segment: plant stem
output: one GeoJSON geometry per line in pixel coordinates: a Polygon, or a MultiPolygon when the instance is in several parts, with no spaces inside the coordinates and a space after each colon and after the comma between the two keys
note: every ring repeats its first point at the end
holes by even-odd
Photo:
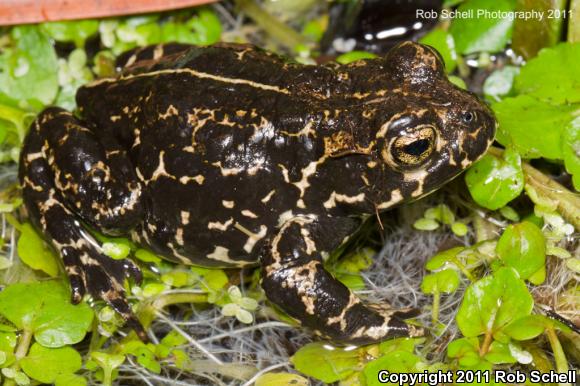
{"type": "Polygon", "coordinates": [[[477,280],[476,277],[471,274],[471,273],[463,263],[456,257],[450,260],[456,265],[459,269],[471,282],[475,282],[477,280]]]}
{"type": "Polygon", "coordinates": [[[163,309],[167,306],[175,304],[190,303],[208,303],[208,295],[204,293],[170,293],[168,294],[162,294],[154,300],[152,306],[157,310],[163,309]]]}
{"type": "Polygon", "coordinates": [[[278,20],[258,6],[253,0],[236,0],[235,2],[238,10],[251,18],[254,22],[267,32],[267,34],[289,49],[295,52],[296,46],[303,45],[307,42],[301,35],[294,30],[278,20]]]}
{"type": "Polygon", "coordinates": [[[556,365],[556,371],[562,373],[566,373],[569,369],[568,362],[560,342],[555,331],[553,327],[547,327],[546,332],[553,352],[556,365]]]}
{"type": "MultiPolygon", "coordinates": [[[[20,338],[17,346],[15,352],[15,363],[11,367],[13,370],[18,371],[20,370],[20,365],[19,361],[27,355],[32,339],[33,335],[32,331],[28,329],[24,329],[20,338]]],[[[6,378],[3,386],[15,386],[15,380],[6,378]]]]}
{"type": "Polygon", "coordinates": [[[103,385],[106,386],[112,386],[112,369],[103,369],[103,385]]]}
{"type": "Polygon", "coordinates": [[[433,293],[432,318],[432,322],[434,326],[436,326],[438,322],[439,311],[440,305],[440,293],[438,290],[433,293]]]}
{"type": "Polygon", "coordinates": [[[480,357],[482,357],[488,353],[491,344],[493,340],[493,336],[491,330],[487,330],[485,336],[484,341],[481,347],[480,348],[479,353],[480,357]]]}

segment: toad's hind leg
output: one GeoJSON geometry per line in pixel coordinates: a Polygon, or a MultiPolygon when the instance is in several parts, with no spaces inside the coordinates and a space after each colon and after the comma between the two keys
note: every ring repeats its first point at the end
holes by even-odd
{"type": "Polygon", "coordinates": [[[78,303],[87,292],[95,298],[103,299],[110,305],[144,338],[144,333],[125,298],[123,283],[126,278],[132,277],[137,281],[141,280],[140,270],[128,260],[114,260],[104,254],[100,244],[89,233],[81,221],[87,222],[102,232],[113,233],[135,226],[142,217],[142,209],[140,197],[140,185],[126,155],[111,141],[98,139],[91,130],[67,111],[57,108],[49,108],[42,112],[32,125],[25,141],[21,156],[19,177],[23,188],[23,197],[31,220],[44,233],[61,256],[71,285],[73,302],[78,303]]]}
{"type": "Polygon", "coordinates": [[[285,223],[266,249],[262,262],[263,277],[262,285],[268,298],[291,316],[297,319],[304,325],[313,329],[321,335],[340,342],[366,343],[399,336],[417,336],[422,334],[421,329],[405,323],[404,319],[416,316],[413,310],[395,310],[383,305],[366,305],[344,285],[323,268],[320,251],[334,249],[337,245],[333,242],[328,242],[328,235],[332,235],[332,240],[340,241],[355,229],[357,225],[353,219],[307,216],[298,216],[285,223]]]}

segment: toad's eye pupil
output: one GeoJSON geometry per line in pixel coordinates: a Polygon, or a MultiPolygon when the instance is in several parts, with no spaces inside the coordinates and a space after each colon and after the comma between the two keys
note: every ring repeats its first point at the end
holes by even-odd
{"type": "Polygon", "coordinates": [[[464,122],[468,123],[472,121],[474,117],[472,112],[467,112],[463,114],[463,118],[464,122]]]}
{"type": "Polygon", "coordinates": [[[425,139],[420,139],[409,144],[404,147],[404,152],[412,156],[416,156],[417,157],[419,156],[429,149],[429,140],[425,139]]]}

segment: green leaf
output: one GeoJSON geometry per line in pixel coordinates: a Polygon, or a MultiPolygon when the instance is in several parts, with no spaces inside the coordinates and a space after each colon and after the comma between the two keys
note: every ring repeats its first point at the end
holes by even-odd
{"type": "Polygon", "coordinates": [[[332,347],[326,344],[320,342],[316,342],[305,345],[294,354],[290,359],[291,362],[297,370],[307,375],[327,383],[335,382],[345,378],[352,374],[358,369],[360,350],[358,349],[348,351],[338,347],[332,347]]]}
{"type": "Polygon", "coordinates": [[[217,269],[198,267],[190,267],[192,272],[198,275],[198,279],[203,287],[211,291],[217,291],[225,287],[229,281],[227,276],[222,269],[217,269]]]}
{"type": "Polygon", "coordinates": [[[518,93],[522,94],[526,94],[547,102],[554,104],[560,104],[580,102],[580,66],[577,65],[580,60],[580,43],[563,43],[552,48],[541,50],[537,57],[531,60],[521,69],[520,73],[515,80],[515,88],[518,93]]]}
{"type": "Polygon", "coordinates": [[[138,363],[148,370],[154,373],[159,374],[161,371],[161,366],[156,357],[155,356],[155,346],[151,344],[146,344],[138,340],[134,340],[126,344],[123,350],[124,354],[130,354],[136,357],[138,363]]]}
{"type": "Polygon", "coordinates": [[[438,28],[431,31],[426,35],[420,39],[421,43],[428,45],[436,49],[441,55],[444,61],[447,74],[448,73],[452,73],[456,67],[457,61],[457,53],[455,49],[455,43],[453,39],[453,36],[446,31],[438,28]]]}
{"type": "Polygon", "coordinates": [[[512,30],[513,22],[510,18],[485,14],[479,15],[480,12],[507,12],[515,10],[516,0],[469,0],[464,3],[458,8],[458,12],[467,12],[468,17],[457,17],[452,19],[449,31],[453,35],[458,53],[468,54],[476,52],[496,52],[502,50],[510,39],[512,30]]]}
{"type": "Polygon", "coordinates": [[[566,264],[567,268],[576,273],[580,273],[580,259],[578,258],[571,258],[566,260],[566,264]]]}
{"type": "Polygon", "coordinates": [[[511,66],[506,66],[495,71],[489,76],[486,79],[483,86],[483,90],[485,95],[493,100],[499,101],[503,97],[508,95],[512,89],[514,80],[516,76],[520,71],[519,67],[511,66]]]}
{"type": "Polygon", "coordinates": [[[523,280],[519,278],[517,272],[511,268],[504,267],[494,273],[479,280],[468,287],[456,318],[460,331],[467,337],[475,337],[485,333],[492,334],[497,337],[503,328],[515,320],[530,314],[533,306],[533,300],[523,280]]]}
{"type": "Polygon", "coordinates": [[[70,347],[52,348],[46,348],[35,342],[31,347],[27,356],[20,361],[22,368],[27,375],[34,379],[44,383],[53,383],[60,376],[67,374],[71,374],[79,370],[82,365],[81,355],[75,350],[70,347]]]}
{"type": "Polygon", "coordinates": [[[29,223],[24,223],[21,227],[21,233],[17,245],[17,252],[23,262],[34,269],[40,270],[52,277],[57,277],[59,274],[59,269],[58,260],[56,256],[43,239],[29,223]]]}
{"type": "Polygon", "coordinates": [[[514,98],[507,98],[498,103],[492,105],[494,112],[499,123],[499,127],[496,138],[498,142],[507,147],[511,145],[524,158],[535,158],[542,157],[554,159],[562,159],[562,146],[561,137],[563,129],[572,121],[574,115],[580,111],[580,106],[574,105],[552,105],[538,100],[528,95],[520,95],[514,98]]]}
{"type": "Polygon", "coordinates": [[[455,291],[459,286],[460,278],[459,274],[456,270],[452,269],[445,269],[435,273],[424,276],[421,286],[421,290],[426,294],[445,293],[451,293],[455,291]]]}
{"type": "Polygon", "coordinates": [[[58,89],[58,81],[57,77],[58,65],[55,51],[48,37],[37,26],[28,25],[11,28],[11,38],[16,44],[14,48],[6,50],[0,57],[0,90],[14,99],[27,101],[36,100],[45,105],[50,103],[55,99],[58,89]]]}
{"type": "Polygon", "coordinates": [[[535,285],[539,285],[543,283],[545,281],[546,277],[546,268],[544,264],[540,269],[530,276],[528,279],[529,282],[535,285]]]}
{"type": "Polygon", "coordinates": [[[281,372],[279,373],[268,373],[264,374],[257,378],[255,382],[255,386],[286,386],[290,385],[295,386],[309,386],[310,382],[305,378],[299,375],[295,374],[281,372]]]}
{"type": "Polygon", "coordinates": [[[105,380],[106,379],[112,379],[113,374],[114,370],[123,364],[125,360],[125,355],[121,354],[111,354],[103,352],[93,351],[90,354],[92,360],[98,364],[103,370],[105,380]]]}
{"type": "Polygon", "coordinates": [[[517,362],[516,360],[512,355],[508,344],[506,344],[496,341],[495,341],[490,345],[490,349],[484,357],[485,359],[493,364],[504,364],[508,363],[512,364],[517,362]]]}
{"type": "Polygon", "coordinates": [[[527,279],[544,266],[546,257],[546,240],[541,230],[533,223],[525,221],[521,223],[508,226],[499,239],[496,249],[497,255],[506,265],[516,269],[522,279],[527,279]]]}
{"type": "Polygon", "coordinates": [[[451,268],[457,268],[456,262],[456,256],[466,248],[463,247],[455,247],[438,253],[427,261],[425,268],[430,271],[433,271],[448,267],[451,268]]]}
{"type": "Polygon", "coordinates": [[[506,335],[516,340],[527,340],[535,338],[544,332],[546,328],[552,328],[569,332],[570,328],[564,324],[554,319],[552,319],[542,315],[528,315],[514,321],[507,326],[504,331],[506,335]]]}
{"type": "Polygon", "coordinates": [[[30,385],[30,378],[23,372],[20,371],[16,373],[14,377],[14,381],[20,386],[26,386],[30,385]]]}
{"type": "Polygon", "coordinates": [[[340,55],[335,59],[338,63],[342,64],[346,64],[360,60],[367,59],[372,59],[378,57],[376,54],[370,52],[362,51],[358,51],[354,50],[356,51],[351,51],[340,55]]]}
{"type": "Polygon", "coordinates": [[[529,315],[518,319],[511,323],[505,328],[504,332],[513,339],[520,340],[527,340],[532,339],[538,336],[543,333],[547,325],[547,318],[541,315],[529,315]]]}
{"type": "Polygon", "coordinates": [[[439,223],[435,220],[427,218],[421,218],[416,221],[413,225],[414,228],[418,230],[429,231],[435,230],[439,227],[439,223]]]}
{"type": "Polygon", "coordinates": [[[153,263],[158,263],[162,261],[157,255],[145,249],[138,249],[134,254],[135,257],[140,260],[144,262],[153,263]]]}
{"type": "Polygon", "coordinates": [[[0,294],[0,314],[21,330],[25,329],[32,331],[37,342],[46,347],[59,347],[80,342],[84,337],[91,324],[93,316],[92,310],[84,303],[77,305],[72,305],[68,288],[58,281],[46,281],[27,284],[13,284],[4,289],[0,294]]]}
{"type": "Polygon", "coordinates": [[[465,81],[461,78],[457,76],[451,75],[449,75],[448,78],[449,82],[464,90],[466,90],[468,89],[466,84],[465,81]]]}
{"type": "Polygon", "coordinates": [[[415,355],[406,351],[394,351],[368,363],[363,371],[367,386],[378,386],[383,384],[378,380],[377,375],[382,369],[392,373],[412,373],[417,372],[417,364],[421,363],[421,359],[415,355]]]}
{"type": "Polygon", "coordinates": [[[80,20],[78,21],[68,21],[50,22],[41,24],[41,28],[52,38],[57,41],[64,42],[74,42],[77,47],[81,48],[84,46],[86,39],[94,35],[98,32],[99,24],[98,20],[80,20]]]}
{"type": "Polygon", "coordinates": [[[479,355],[479,340],[473,337],[471,338],[463,338],[453,341],[448,345],[447,349],[447,353],[448,357],[453,358],[457,358],[460,365],[467,367],[472,367],[477,365],[483,360],[479,355]]]}
{"type": "Polygon", "coordinates": [[[411,353],[413,353],[416,346],[424,341],[424,338],[412,338],[406,337],[404,338],[398,338],[384,341],[379,344],[379,350],[381,354],[385,354],[396,351],[405,351],[411,353]]]}
{"type": "Polygon", "coordinates": [[[163,274],[161,277],[162,282],[166,284],[177,288],[181,287],[190,286],[194,283],[196,279],[195,274],[188,270],[184,269],[177,268],[163,274]]]}
{"type": "Polygon", "coordinates": [[[451,225],[451,229],[454,234],[460,237],[464,236],[468,233],[468,229],[467,225],[462,222],[455,222],[451,225]]]}
{"type": "Polygon", "coordinates": [[[502,159],[490,154],[486,155],[469,169],[465,177],[466,183],[473,198],[478,204],[488,209],[495,210],[504,206],[519,195],[523,189],[524,185],[524,176],[521,167],[521,159],[517,153],[507,148],[502,159]]]}
{"type": "Polygon", "coordinates": [[[363,270],[369,267],[373,262],[372,257],[375,253],[371,248],[366,248],[359,251],[352,253],[333,262],[333,263],[328,269],[335,277],[337,279],[347,286],[350,290],[361,290],[365,288],[365,282],[360,273],[363,270]]]}
{"type": "Polygon", "coordinates": [[[572,122],[564,128],[562,136],[562,152],[565,166],[567,171],[571,174],[574,187],[577,191],[580,191],[580,117],[576,117],[572,122]]]}
{"type": "Polygon", "coordinates": [[[499,211],[502,216],[508,220],[516,222],[520,220],[520,217],[516,210],[509,206],[505,206],[501,208],[500,207],[499,211]]]}
{"type": "Polygon", "coordinates": [[[104,254],[116,260],[121,260],[125,258],[129,255],[130,251],[130,246],[126,244],[120,243],[108,242],[102,243],[102,250],[104,254]]]}
{"type": "Polygon", "coordinates": [[[222,28],[219,17],[209,8],[200,8],[196,16],[195,16],[188,22],[188,26],[194,30],[197,35],[196,45],[209,45],[218,42],[221,38],[222,28]]]}
{"type": "Polygon", "coordinates": [[[55,380],[55,386],[86,386],[87,384],[87,380],[83,377],[79,375],[73,374],[62,374],[58,376],[57,376],[55,380]]]}

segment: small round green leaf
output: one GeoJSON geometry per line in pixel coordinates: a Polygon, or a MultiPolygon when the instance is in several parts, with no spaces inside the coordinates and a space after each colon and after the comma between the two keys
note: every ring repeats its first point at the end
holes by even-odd
{"type": "Polygon", "coordinates": [[[421,290],[425,293],[429,294],[442,293],[449,293],[453,292],[458,288],[460,280],[459,274],[456,270],[452,269],[445,269],[438,272],[431,274],[425,276],[421,285],[421,290]]]}
{"type": "Polygon", "coordinates": [[[106,242],[102,244],[102,250],[104,254],[116,260],[120,260],[125,258],[129,255],[130,251],[130,247],[126,244],[110,242],[106,242]]]}
{"type": "Polygon", "coordinates": [[[546,240],[541,230],[535,224],[525,221],[524,222],[508,226],[500,238],[497,245],[496,250],[498,256],[506,265],[514,268],[519,274],[522,279],[527,279],[544,266],[546,257],[546,240]]]}
{"type": "Polygon", "coordinates": [[[466,235],[467,234],[469,229],[468,229],[467,225],[461,222],[455,222],[451,225],[451,229],[454,234],[461,237],[466,235]]]}
{"type": "Polygon", "coordinates": [[[336,382],[346,378],[357,370],[359,365],[359,350],[345,350],[339,347],[332,347],[320,342],[316,342],[305,345],[294,354],[290,359],[291,362],[297,370],[307,375],[327,383],[336,382]]]}
{"type": "Polygon", "coordinates": [[[427,231],[431,231],[436,229],[439,227],[439,223],[435,220],[426,218],[422,218],[418,220],[413,224],[413,225],[415,229],[420,230],[427,231]]]}
{"type": "Polygon", "coordinates": [[[83,47],[85,40],[98,32],[99,24],[97,20],[81,20],[79,21],[68,21],[50,22],[41,24],[41,27],[49,36],[57,41],[64,42],[74,42],[77,47],[83,47]]]}
{"type": "Polygon", "coordinates": [[[29,223],[23,223],[21,229],[21,233],[17,245],[17,251],[22,261],[29,266],[34,269],[40,270],[52,277],[58,276],[59,272],[59,268],[57,258],[53,252],[45,242],[43,239],[29,223]]]}
{"type": "Polygon", "coordinates": [[[580,258],[571,258],[566,260],[566,264],[567,268],[576,273],[580,273],[580,258]]]}
{"type": "Polygon", "coordinates": [[[434,271],[444,267],[456,268],[457,266],[455,262],[457,255],[465,249],[464,247],[456,247],[440,252],[428,260],[425,266],[426,269],[430,271],[434,271]]]}
{"type": "Polygon", "coordinates": [[[282,373],[268,373],[261,375],[257,380],[256,378],[255,386],[286,386],[290,385],[295,386],[309,386],[310,382],[305,378],[301,376],[296,374],[286,373],[280,372],[282,373]]]}
{"type": "Polygon", "coordinates": [[[421,359],[415,355],[406,351],[394,351],[368,363],[363,371],[367,386],[378,386],[382,385],[377,378],[378,371],[385,370],[394,373],[412,373],[417,372],[417,365],[421,363],[421,359]]]}
{"type": "Polygon", "coordinates": [[[70,347],[52,348],[46,348],[35,342],[31,347],[27,356],[20,361],[22,368],[26,374],[32,378],[44,383],[53,383],[60,375],[67,374],[72,374],[81,368],[82,362],[80,354],[75,350],[70,347]]]}
{"type": "Polygon", "coordinates": [[[533,299],[524,282],[513,268],[504,267],[494,273],[479,280],[468,287],[456,318],[459,328],[465,337],[475,337],[487,333],[498,334],[509,324],[519,318],[530,314],[533,307],[533,299]]]}
{"type": "Polygon", "coordinates": [[[461,366],[465,366],[470,367],[475,366],[480,363],[482,359],[479,355],[479,342],[477,338],[463,338],[452,341],[447,348],[447,353],[448,357],[453,358],[457,358],[461,366]]]}
{"type": "Polygon", "coordinates": [[[70,374],[62,374],[56,377],[55,382],[55,386],[86,386],[87,384],[87,380],[83,377],[79,375],[68,373],[70,374]]]}
{"type": "Polygon", "coordinates": [[[510,364],[518,362],[514,359],[511,353],[510,349],[508,345],[497,341],[495,341],[490,345],[490,349],[484,357],[486,360],[493,364],[506,364],[506,363],[510,364]]]}
{"type": "Polygon", "coordinates": [[[521,160],[518,154],[508,149],[505,151],[502,159],[490,154],[488,154],[470,168],[466,174],[465,179],[469,190],[474,200],[480,205],[488,209],[495,210],[502,207],[515,198],[522,192],[524,185],[524,176],[521,167],[521,160]]]}
{"type": "Polygon", "coordinates": [[[513,339],[520,340],[528,340],[536,337],[543,333],[545,329],[549,324],[547,318],[541,315],[529,315],[518,319],[511,323],[506,327],[504,332],[513,339]]]}
{"type": "Polygon", "coordinates": [[[47,281],[27,284],[20,283],[8,286],[4,291],[0,292],[0,314],[20,329],[27,329],[33,332],[36,341],[46,347],[59,347],[80,342],[84,337],[91,324],[93,316],[92,310],[84,303],[77,305],[71,305],[69,290],[60,281],[47,281]]]}

